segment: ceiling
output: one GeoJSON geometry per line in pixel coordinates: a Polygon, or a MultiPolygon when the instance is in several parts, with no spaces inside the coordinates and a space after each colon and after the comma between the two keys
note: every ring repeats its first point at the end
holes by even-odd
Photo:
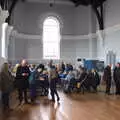
{"type": "Polygon", "coordinates": [[[69,0],[72,2],[77,6],[82,5],[89,6],[87,5],[92,5],[101,6],[99,5],[106,1],[107,0],[69,0]]]}
{"type": "Polygon", "coordinates": [[[3,4],[9,5],[7,4],[14,3],[18,3],[16,1],[30,2],[34,2],[47,3],[49,2],[54,3],[55,2],[57,4],[62,4],[71,5],[75,5],[76,7],[80,5],[88,6],[89,5],[94,5],[98,7],[99,6],[101,6],[99,5],[107,0],[0,0],[1,7],[2,6],[6,6],[3,4]]]}
{"type": "Polygon", "coordinates": [[[45,3],[50,3],[63,4],[70,5],[74,5],[74,3],[72,1],[68,0],[24,0],[28,2],[32,2],[45,3]]]}
{"type": "Polygon", "coordinates": [[[91,5],[94,11],[95,12],[98,19],[100,25],[100,29],[104,29],[103,12],[103,3],[108,0],[0,0],[0,4],[3,10],[8,10],[10,15],[9,16],[7,19],[8,24],[9,23],[12,13],[16,5],[19,1],[26,2],[37,2],[50,3],[51,8],[55,2],[56,4],[58,3],[62,4],[75,5],[76,7],[80,5],[82,5],[86,6],[91,5]],[[99,6],[99,11],[98,9],[99,6]]]}
{"type": "Polygon", "coordinates": [[[107,0],[25,0],[23,1],[34,2],[40,2],[45,3],[52,2],[53,3],[54,2],[60,4],[58,3],[62,4],[75,5],[75,6],[84,5],[85,6],[92,5],[101,6],[99,5],[107,0]]]}

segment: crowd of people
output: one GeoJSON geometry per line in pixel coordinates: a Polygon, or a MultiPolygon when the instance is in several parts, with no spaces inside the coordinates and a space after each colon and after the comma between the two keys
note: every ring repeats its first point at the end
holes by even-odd
{"type": "Polygon", "coordinates": [[[112,76],[112,71],[110,66],[105,67],[104,72],[103,70],[103,74],[101,77],[99,74],[95,69],[89,70],[81,66],[78,66],[78,68],[74,68],[72,64],[64,64],[66,63],[62,62],[59,64],[53,64],[53,60],[50,60],[49,65],[48,63],[46,67],[44,64],[36,65],[33,64],[29,65],[26,60],[22,60],[20,64],[18,64],[13,68],[10,67],[8,63],[4,63],[1,70],[0,75],[0,90],[2,93],[2,102],[3,110],[9,109],[10,108],[9,103],[9,96],[11,92],[12,91],[17,90],[18,92],[19,105],[21,105],[23,101],[23,99],[26,104],[30,103],[34,103],[36,99],[37,95],[37,90],[40,86],[42,89],[41,91],[43,95],[47,96],[50,90],[51,97],[50,101],[55,102],[55,94],[57,98],[58,103],[60,101],[60,97],[58,93],[56,88],[57,84],[61,86],[61,88],[65,93],[69,93],[75,90],[79,92],[83,91],[87,91],[91,92],[92,91],[97,92],[98,87],[101,83],[105,83],[106,87],[106,94],[110,95],[110,91],[112,82],[112,77],[114,81],[116,88],[116,95],[120,95],[120,63],[117,64],[114,70],[112,76]],[[30,93],[30,99],[31,101],[28,100],[28,90],[30,93]]]}

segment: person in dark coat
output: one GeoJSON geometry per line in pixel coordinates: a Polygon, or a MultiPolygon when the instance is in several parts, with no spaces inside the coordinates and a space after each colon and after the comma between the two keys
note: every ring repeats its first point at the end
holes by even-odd
{"type": "Polygon", "coordinates": [[[97,88],[100,84],[100,77],[97,71],[93,69],[92,72],[95,80],[95,84],[96,88],[97,90],[97,88]]]}
{"type": "Polygon", "coordinates": [[[31,102],[34,103],[36,96],[36,83],[35,76],[36,72],[35,65],[33,63],[30,68],[30,74],[29,79],[30,93],[31,102]]]}
{"type": "Polygon", "coordinates": [[[0,87],[2,102],[2,106],[3,110],[11,110],[10,107],[9,102],[9,98],[11,90],[11,89],[13,86],[13,78],[10,72],[9,71],[8,67],[8,63],[4,63],[2,67],[2,69],[0,73],[0,87]]]}
{"type": "Polygon", "coordinates": [[[62,72],[66,71],[65,70],[65,65],[63,61],[62,62],[61,64],[62,72]]]}
{"type": "Polygon", "coordinates": [[[84,68],[82,66],[80,69],[80,75],[78,79],[79,82],[83,81],[87,75],[87,74],[84,68]]]}
{"type": "Polygon", "coordinates": [[[27,67],[27,63],[26,60],[22,60],[21,65],[17,68],[16,77],[16,86],[18,90],[19,99],[20,103],[21,104],[23,100],[23,93],[24,95],[24,99],[25,103],[28,103],[27,92],[28,87],[29,89],[29,81],[30,71],[28,65],[27,67]]]}
{"type": "Polygon", "coordinates": [[[43,95],[47,96],[49,92],[49,83],[48,78],[47,71],[44,70],[40,75],[39,73],[39,80],[41,83],[43,90],[42,91],[43,95]]]}
{"type": "Polygon", "coordinates": [[[37,67],[37,69],[41,69],[41,71],[42,73],[45,68],[44,64],[39,64],[37,67]]]}
{"type": "Polygon", "coordinates": [[[90,89],[92,88],[96,93],[97,91],[96,83],[94,75],[92,71],[88,71],[88,73],[85,81],[85,85],[88,91],[92,90],[90,89]]]}
{"type": "Polygon", "coordinates": [[[116,95],[120,95],[120,63],[118,63],[115,68],[114,71],[113,75],[116,87],[116,95]]]}
{"type": "Polygon", "coordinates": [[[103,79],[106,83],[106,94],[110,95],[111,81],[111,68],[112,67],[108,66],[104,69],[104,74],[103,79]]]}

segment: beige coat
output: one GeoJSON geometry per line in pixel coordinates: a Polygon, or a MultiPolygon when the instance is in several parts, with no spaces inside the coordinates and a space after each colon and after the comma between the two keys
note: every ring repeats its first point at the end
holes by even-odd
{"type": "Polygon", "coordinates": [[[58,78],[58,75],[56,70],[54,69],[50,69],[49,74],[49,80],[52,80],[58,78]]]}
{"type": "Polygon", "coordinates": [[[13,81],[12,76],[10,72],[4,73],[6,72],[0,72],[0,90],[3,92],[10,92],[10,91],[13,86],[13,81]]]}

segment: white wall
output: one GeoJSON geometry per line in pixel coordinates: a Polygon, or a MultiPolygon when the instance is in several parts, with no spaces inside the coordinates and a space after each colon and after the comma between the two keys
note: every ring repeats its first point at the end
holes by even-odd
{"type": "MultiPolygon", "coordinates": [[[[17,6],[14,13],[14,18],[13,22],[14,28],[15,29],[20,33],[22,33],[30,35],[42,35],[42,28],[41,30],[42,25],[41,21],[42,21],[43,16],[47,14],[48,13],[53,13],[57,15],[61,18],[63,24],[62,25],[61,34],[62,38],[61,41],[61,59],[74,61],[78,58],[76,57],[85,58],[96,58],[96,50],[97,42],[92,42],[90,43],[89,37],[81,39],[81,35],[87,35],[92,32],[96,32],[96,19],[95,15],[91,9],[90,6],[88,7],[81,6],[77,7],[65,5],[56,5],[52,8],[50,8],[48,4],[30,3],[24,3],[24,4],[20,2],[17,6]],[[67,36],[65,35],[69,36],[67,40],[63,38],[63,36],[67,36]],[[79,36],[76,40],[75,36],[79,36]],[[90,49],[90,44],[92,45],[90,49]],[[91,54],[89,53],[92,52],[91,54]]],[[[42,59],[42,44],[41,39],[29,39],[31,38],[24,39],[24,37],[19,38],[17,37],[15,38],[15,58],[13,58],[17,60],[24,58],[26,58],[30,60],[34,60],[38,61],[42,59]]],[[[14,55],[11,55],[13,50],[12,45],[8,48],[12,50],[9,52],[9,59],[13,59],[10,56],[14,55]]],[[[13,44],[14,44],[13,42],[10,44],[13,44]]]]}
{"type": "Polygon", "coordinates": [[[74,8],[74,20],[73,18],[74,24],[74,28],[73,26],[74,30],[74,34],[79,35],[85,35],[89,33],[89,8],[84,6],[81,6],[74,8]]]}
{"type": "Polygon", "coordinates": [[[88,35],[90,33],[95,33],[96,31],[96,27],[97,21],[96,16],[94,12],[91,7],[92,6],[86,6],[88,7],[84,6],[78,6],[80,7],[76,7],[74,10],[74,24],[75,22],[74,27],[74,33],[77,35],[88,35]]]}
{"type": "Polygon", "coordinates": [[[28,55],[26,57],[31,60],[38,60],[42,59],[42,44],[41,40],[37,40],[39,39],[35,40],[27,40],[27,47],[26,45],[27,49],[26,53],[27,51],[26,55],[28,55]]]}
{"type": "Polygon", "coordinates": [[[108,28],[106,27],[111,27],[120,23],[120,0],[107,0],[105,7],[106,7],[105,10],[105,27],[108,28]]]}
{"type": "MultiPolygon", "coordinates": [[[[90,33],[95,33],[96,31],[96,19],[95,12],[94,14],[90,7],[91,6],[87,7],[81,6],[76,8],[72,6],[61,5],[57,5],[53,8],[48,8],[50,7],[46,4],[27,3],[23,4],[24,3],[19,3],[16,8],[15,10],[13,23],[15,27],[15,29],[22,33],[29,34],[38,35],[42,35],[42,30],[40,27],[41,19],[43,15],[49,12],[55,13],[59,15],[63,21],[63,26],[62,33],[61,31],[62,36],[67,35],[69,36],[87,35],[90,33]]],[[[120,27],[119,23],[120,19],[120,10],[119,8],[120,4],[120,0],[108,0],[105,5],[105,29],[104,34],[105,32],[104,40],[102,40],[99,37],[91,40],[90,38],[82,39],[81,38],[76,40],[74,39],[61,40],[61,58],[64,59],[72,59],[76,60],[77,57],[92,58],[98,58],[104,60],[106,59],[106,54],[109,50],[113,50],[117,55],[117,59],[119,59],[120,57],[119,47],[120,43],[120,27]]],[[[20,38],[16,38],[15,43],[16,48],[15,49],[15,59],[19,59],[27,57],[29,59],[42,59],[42,47],[41,40],[27,39],[20,38]]]]}
{"type": "Polygon", "coordinates": [[[113,31],[107,33],[105,32],[107,31],[103,31],[107,34],[105,34],[105,36],[104,40],[102,40],[99,38],[98,37],[97,45],[97,49],[98,53],[97,51],[98,59],[104,60],[106,63],[106,56],[108,52],[109,51],[113,51],[116,55],[116,62],[118,62],[119,61],[120,63],[120,48],[119,50],[120,46],[119,47],[120,43],[120,39],[119,41],[120,35],[120,27],[119,30],[114,31],[114,28],[113,31]]]}
{"type": "Polygon", "coordinates": [[[62,33],[65,34],[73,34],[74,32],[73,28],[74,14],[74,6],[62,5],[55,5],[52,9],[48,4],[32,3],[25,3],[23,4],[21,3],[17,5],[14,13],[14,23],[13,23],[15,27],[15,29],[16,29],[20,32],[28,34],[38,35],[42,33],[41,29],[40,28],[41,20],[44,15],[48,13],[54,13],[58,15],[62,19],[64,24],[63,23],[64,28],[62,29],[62,33]]]}
{"type": "MultiPolygon", "coordinates": [[[[70,62],[75,62],[78,57],[81,58],[90,58],[90,53],[89,42],[89,38],[85,38],[75,39],[74,38],[70,39],[65,39],[65,37],[63,37],[62,41],[61,39],[60,48],[61,52],[60,50],[61,55],[60,53],[61,60],[64,60],[70,62]]],[[[35,61],[36,62],[41,61],[43,57],[42,52],[42,39],[34,39],[36,38],[29,40],[31,39],[26,38],[26,39],[17,38],[17,40],[15,40],[15,58],[17,60],[21,60],[19,59],[25,58],[31,61],[31,62],[35,61]]],[[[96,58],[96,51],[94,51],[95,47],[96,45],[97,47],[97,42],[93,42],[92,45],[93,43],[92,49],[93,55],[92,53],[93,58],[96,58]]],[[[13,59],[10,56],[10,60],[13,60],[15,59],[13,59]]],[[[13,47],[12,45],[11,47],[13,47]]]]}
{"type": "Polygon", "coordinates": [[[76,53],[75,55],[76,51],[76,44],[74,43],[77,43],[73,40],[62,40],[61,43],[61,59],[71,61],[69,60],[74,61],[75,61],[76,57],[76,53]]]}
{"type": "Polygon", "coordinates": [[[98,53],[98,58],[101,59],[105,60],[106,62],[106,55],[108,52],[108,51],[112,50],[115,54],[116,52],[117,61],[116,59],[116,63],[118,61],[120,61],[120,48],[119,50],[120,46],[119,47],[120,43],[120,10],[119,8],[120,4],[120,0],[108,0],[105,5],[106,9],[105,7],[105,31],[103,31],[105,35],[104,34],[104,38],[102,41],[98,36],[98,40],[97,44],[98,43],[97,47],[98,53]]]}
{"type": "Polygon", "coordinates": [[[27,41],[24,39],[18,39],[16,40],[15,41],[15,59],[18,59],[16,60],[27,58],[26,56],[27,54],[25,53],[27,53],[26,49],[27,50],[26,46],[27,48],[27,41]]]}
{"type": "Polygon", "coordinates": [[[89,40],[87,39],[83,39],[85,40],[78,40],[75,42],[76,46],[76,58],[89,58],[89,40]]]}

